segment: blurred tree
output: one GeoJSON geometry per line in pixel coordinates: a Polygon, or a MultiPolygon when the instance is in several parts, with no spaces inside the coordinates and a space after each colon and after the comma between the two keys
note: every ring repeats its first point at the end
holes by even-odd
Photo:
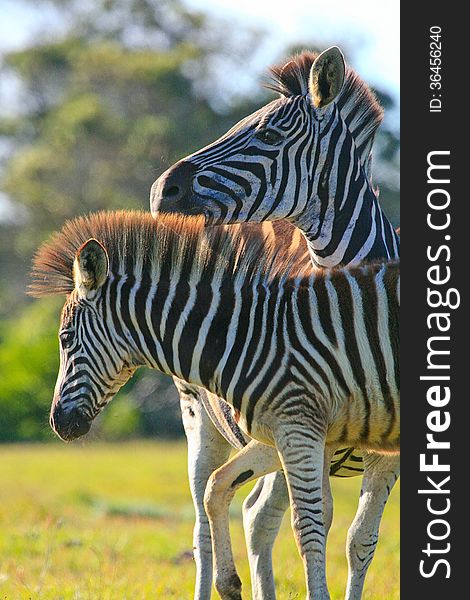
{"type": "Polygon", "coordinates": [[[48,409],[50,405],[58,368],[58,344],[56,332],[59,311],[62,303],[61,299],[55,298],[37,301],[26,307],[21,314],[9,321],[3,320],[0,325],[0,371],[2,375],[0,379],[0,441],[47,439],[52,437],[48,422],[48,409]]]}
{"type": "MultiPolygon", "coordinates": [[[[119,1],[103,0],[87,4],[88,13],[78,8],[84,3],[58,1],[54,4],[67,10],[68,33],[59,41],[36,45],[5,57],[4,68],[21,80],[21,112],[15,117],[3,120],[2,135],[11,142],[13,155],[5,166],[2,189],[15,204],[25,207],[30,227],[22,228],[15,241],[20,254],[29,254],[48,233],[61,225],[70,216],[100,208],[135,207],[147,208],[150,185],[158,174],[176,159],[204,144],[226,128],[241,113],[236,110],[224,115],[216,113],[208,99],[197,92],[194,83],[197,73],[201,78],[207,70],[213,53],[212,43],[204,45],[200,43],[211,29],[201,15],[190,15],[175,1],[151,2],[147,0],[119,1]],[[149,39],[154,41],[150,49],[149,39]]],[[[230,37],[225,31],[225,49],[230,37]]]]}
{"type": "MultiPolygon", "coordinates": [[[[18,0],[26,5],[43,6],[62,32],[54,41],[43,35],[28,48],[4,56],[0,74],[16,82],[15,105],[0,113],[0,193],[8,202],[8,219],[0,217],[0,360],[0,440],[51,438],[46,419],[57,371],[57,319],[59,302],[49,298],[30,306],[24,293],[31,256],[40,242],[72,216],[103,208],[148,208],[149,188],[156,177],[176,160],[205,145],[270,98],[259,85],[251,98],[242,100],[233,89],[233,81],[249,70],[249,63],[261,41],[260,32],[246,31],[186,9],[178,0],[18,0]]],[[[100,434],[113,438],[136,434],[181,433],[176,394],[170,379],[142,369],[96,424],[100,434]],[[158,396],[159,406],[152,400],[158,396]]],[[[376,168],[382,199],[392,220],[398,223],[396,184],[398,139],[392,127],[385,126],[377,139],[376,168]]],[[[391,106],[391,98],[382,93],[379,98],[391,106]]]]}

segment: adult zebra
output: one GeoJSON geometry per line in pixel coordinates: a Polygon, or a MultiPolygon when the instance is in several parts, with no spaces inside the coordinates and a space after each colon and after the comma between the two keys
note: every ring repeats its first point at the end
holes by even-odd
{"type": "MultiPolygon", "coordinates": [[[[323,515],[323,486],[329,486],[323,468],[335,447],[345,444],[365,448],[380,461],[385,452],[393,468],[398,459],[399,432],[398,319],[399,272],[397,263],[369,265],[324,273],[314,272],[294,277],[285,274],[285,266],[275,262],[275,251],[253,241],[248,244],[220,229],[204,230],[200,220],[189,222],[171,216],[156,222],[147,213],[117,212],[82,217],[70,223],[37,253],[34,268],[33,294],[69,293],[62,311],[60,330],[60,368],[51,409],[51,424],[63,439],[73,439],[88,432],[92,421],[139,366],[143,364],[207,389],[233,405],[243,430],[253,438],[276,449],[285,471],[292,501],[294,533],[306,568],[308,598],[329,599],[325,571],[326,534],[323,515]]],[[[279,463],[258,463],[256,471],[242,472],[231,486],[279,467],[279,463]]],[[[249,445],[240,460],[244,470],[246,456],[258,448],[249,445]]],[[[209,492],[206,504],[214,517],[218,517],[209,492]]],[[[241,597],[238,588],[223,597],[241,597]]]]}
{"type": "MultiPolygon", "coordinates": [[[[372,93],[351,68],[345,68],[340,49],[331,48],[318,56],[306,51],[273,71],[274,81],[271,87],[280,93],[280,97],[240,122],[218,140],[174,165],[153,184],[151,195],[151,211],[203,215],[209,224],[287,219],[303,231],[315,266],[330,267],[379,258],[398,258],[400,241],[391,224],[382,211],[370,177],[370,155],[375,132],[382,119],[382,111],[372,93]]],[[[246,503],[247,539],[255,597],[274,598],[271,562],[271,549],[284,507],[288,507],[288,497],[281,473],[262,480],[246,503]],[[261,516],[257,507],[270,518],[263,544],[257,543],[251,525],[261,516]]],[[[374,554],[381,508],[361,500],[348,540],[349,579],[347,598],[360,596],[367,567],[374,554]],[[363,523],[370,523],[370,529],[365,533],[363,523]]],[[[388,471],[385,477],[378,468],[369,468],[363,483],[363,498],[367,498],[367,492],[378,485],[386,489],[396,481],[397,472],[388,471]]]]}

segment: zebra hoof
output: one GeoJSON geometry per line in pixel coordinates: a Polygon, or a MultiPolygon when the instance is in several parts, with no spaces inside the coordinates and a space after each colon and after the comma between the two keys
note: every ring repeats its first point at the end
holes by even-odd
{"type": "Polygon", "coordinates": [[[216,591],[217,591],[221,599],[222,600],[242,600],[241,590],[242,586],[240,579],[236,573],[232,573],[231,575],[221,577],[217,577],[214,583],[216,591]]]}

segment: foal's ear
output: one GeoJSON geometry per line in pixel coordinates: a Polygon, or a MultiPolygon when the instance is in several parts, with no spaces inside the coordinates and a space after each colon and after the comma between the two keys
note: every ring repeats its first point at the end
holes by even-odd
{"type": "Polygon", "coordinates": [[[309,78],[309,90],[314,108],[324,108],[337,98],[343,86],[345,74],[345,63],[343,55],[338,47],[333,46],[321,53],[314,62],[311,68],[309,78]]]}
{"type": "Polygon", "coordinates": [[[109,261],[107,253],[102,244],[95,239],[90,239],[78,249],[73,266],[73,272],[75,287],[81,296],[86,297],[92,291],[97,289],[102,286],[107,277],[109,268],[109,261]]]}

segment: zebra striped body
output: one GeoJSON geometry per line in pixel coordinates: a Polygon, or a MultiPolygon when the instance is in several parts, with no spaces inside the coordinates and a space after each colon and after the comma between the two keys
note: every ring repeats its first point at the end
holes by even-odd
{"type": "Polygon", "coordinates": [[[287,477],[292,500],[294,529],[306,565],[308,591],[328,598],[324,566],[325,533],[321,512],[324,445],[333,447],[344,443],[379,452],[399,451],[398,316],[399,273],[397,264],[376,264],[326,273],[299,273],[297,277],[284,275],[274,261],[275,252],[217,230],[204,230],[200,222],[186,224],[174,217],[155,222],[144,213],[106,213],[73,221],[39,252],[35,262],[33,294],[70,292],[61,317],[61,365],[51,412],[51,423],[60,436],[69,440],[86,432],[94,418],[139,365],[145,365],[208,389],[233,405],[242,427],[250,436],[277,449],[287,477]]]}
{"type": "Polygon", "coordinates": [[[256,282],[242,292],[238,301],[236,288],[228,289],[219,297],[218,310],[212,305],[214,320],[205,337],[200,360],[180,367],[183,378],[194,381],[219,395],[234,406],[243,428],[250,436],[267,443],[273,443],[274,422],[292,418],[294,422],[312,411],[320,410],[330,424],[326,440],[328,444],[337,445],[349,444],[371,450],[397,451],[399,442],[398,341],[396,325],[397,311],[397,265],[380,266],[370,266],[322,275],[318,274],[291,282],[277,282],[266,287],[256,282]],[[221,330],[228,331],[218,354],[214,352],[221,330]],[[388,309],[395,319],[390,323],[388,309]],[[224,316],[219,313],[222,305],[224,316]]]}
{"type": "MultiPolygon", "coordinates": [[[[279,263],[294,264],[294,273],[309,266],[309,253],[303,237],[298,230],[286,221],[282,220],[277,222],[266,222],[260,225],[248,223],[237,225],[227,226],[227,232],[231,235],[237,235],[247,243],[256,239],[260,245],[268,245],[277,248],[276,259],[279,263]]],[[[232,447],[239,450],[245,446],[249,440],[239,428],[227,403],[220,399],[210,398],[204,389],[194,385],[190,386],[186,383],[175,378],[175,384],[179,392],[182,405],[189,406],[194,410],[194,404],[202,404],[216,429],[232,447]]],[[[332,460],[332,474],[339,476],[348,476],[350,471],[354,466],[349,465],[340,451],[337,457],[332,460]]]]}
{"type": "MultiPolygon", "coordinates": [[[[227,231],[232,235],[239,235],[247,244],[256,239],[257,243],[270,246],[276,249],[276,261],[281,265],[290,265],[294,274],[307,268],[310,263],[308,248],[300,231],[285,220],[273,222],[265,222],[261,224],[246,223],[239,225],[229,225],[227,231]]],[[[243,434],[235,420],[232,412],[225,401],[210,397],[204,389],[197,386],[189,386],[184,382],[180,382],[175,377],[175,384],[180,394],[182,405],[202,403],[215,427],[233,448],[240,449],[248,443],[249,439],[243,434]]],[[[352,453],[351,449],[341,448],[336,451],[331,461],[330,474],[339,477],[348,477],[362,472],[361,465],[361,460],[352,453]]]]}

